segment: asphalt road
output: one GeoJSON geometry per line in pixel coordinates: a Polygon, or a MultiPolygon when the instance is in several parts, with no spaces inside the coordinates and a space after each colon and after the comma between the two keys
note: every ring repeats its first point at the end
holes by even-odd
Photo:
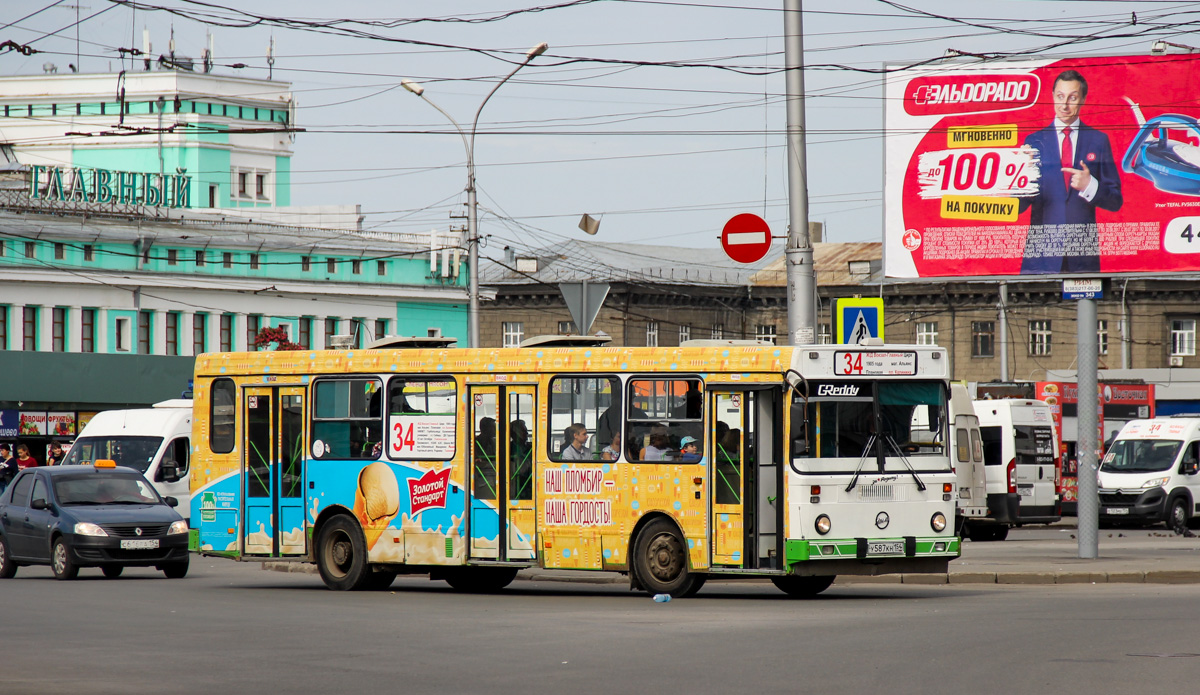
{"type": "Polygon", "coordinates": [[[77,582],[57,582],[46,568],[22,568],[14,580],[0,580],[0,693],[349,693],[607,693],[642,692],[983,693],[1195,692],[1200,656],[1194,628],[1200,618],[1200,585],[1102,584],[1020,586],[859,584],[833,587],[816,600],[796,601],[761,583],[710,583],[698,597],[659,604],[622,586],[524,581],[495,596],[461,595],[423,577],[398,579],[390,592],[332,593],[313,575],[262,571],[256,565],[196,558],[186,580],[167,580],[152,570],[129,569],[121,579],[107,580],[96,570],[83,570],[77,582]]]}

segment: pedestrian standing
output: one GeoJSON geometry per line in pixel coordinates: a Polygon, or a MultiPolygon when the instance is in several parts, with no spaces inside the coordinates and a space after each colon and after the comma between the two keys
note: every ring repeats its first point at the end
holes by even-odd
{"type": "Polygon", "coordinates": [[[66,455],[60,442],[55,441],[51,443],[49,452],[47,456],[46,465],[50,466],[57,465],[62,463],[66,455]]]}
{"type": "Polygon", "coordinates": [[[31,456],[29,448],[26,444],[17,444],[17,455],[15,460],[18,468],[22,470],[28,468],[40,465],[37,460],[31,456]]]}

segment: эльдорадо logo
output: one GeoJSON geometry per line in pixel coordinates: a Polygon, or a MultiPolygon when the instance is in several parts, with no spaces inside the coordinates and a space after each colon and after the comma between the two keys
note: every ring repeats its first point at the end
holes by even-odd
{"type": "Polygon", "coordinates": [[[1040,89],[1040,79],[1034,75],[976,74],[960,75],[919,76],[909,81],[905,88],[903,104],[907,114],[914,116],[927,116],[1008,111],[1026,108],[1036,103],[1040,89]]]}

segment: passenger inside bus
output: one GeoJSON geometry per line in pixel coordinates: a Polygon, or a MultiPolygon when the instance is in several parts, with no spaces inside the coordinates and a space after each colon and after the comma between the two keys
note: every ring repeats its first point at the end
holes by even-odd
{"type": "Polygon", "coordinates": [[[477,498],[493,500],[497,499],[496,490],[496,459],[497,455],[496,422],[494,418],[484,416],[480,418],[474,440],[473,493],[477,498]]]}
{"type": "Polygon", "coordinates": [[[511,480],[511,487],[510,498],[520,500],[532,499],[532,448],[529,438],[529,428],[523,420],[518,419],[510,422],[510,443],[508,452],[511,480]]]}

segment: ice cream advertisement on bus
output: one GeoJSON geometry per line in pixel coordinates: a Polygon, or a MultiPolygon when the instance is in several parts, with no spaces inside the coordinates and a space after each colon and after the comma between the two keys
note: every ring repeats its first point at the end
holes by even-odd
{"type": "Polygon", "coordinates": [[[890,72],[885,80],[885,273],[900,278],[1088,274],[1200,270],[1200,55],[1145,55],[1014,62],[950,63],[890,72]]]}

